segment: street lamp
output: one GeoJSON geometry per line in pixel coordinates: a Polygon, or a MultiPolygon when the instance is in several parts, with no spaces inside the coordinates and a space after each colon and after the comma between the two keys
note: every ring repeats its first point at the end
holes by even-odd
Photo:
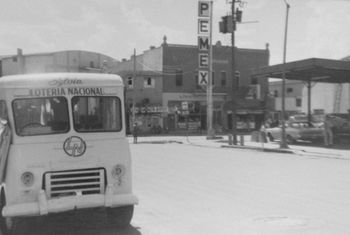
{"type": "Polygon", "coordinates": [[[282,120],[281,118],[282,126],[282,134],[281,139],[280,148],[288,148],[288,146],[286,142],[285,121],[285,80],[286,80],[285,76],[285,72],[286,54],[287,39],[288,19],[290,5],[284,0],[284,1],[286,5],[286,18],[285,23],[284,42],[283,58],[282,75],[282,120]]]}

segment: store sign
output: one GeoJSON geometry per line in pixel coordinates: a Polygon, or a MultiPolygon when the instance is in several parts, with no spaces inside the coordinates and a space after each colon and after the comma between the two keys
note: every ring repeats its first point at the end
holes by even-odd
{"type": "Polygon", "coordinates": [[[168,110],[166,106],[165,108],[161,106],[152,106],[150,107],[135,107],[134,109],[136,114],[137,113],[159,113],[168,112],[168,110]]]}
{"type": "Polygon", "coordinates": [[[198,77],[198,81],[199,85],[207,85],[209,80],[209,71],[199,71],[198,77]]]}
{"type": "Polygon", "coordinates": [[[198,36],[198,49],[201,51],[209,51],[209,37],[207,36],[198,36]]]}
{"type": "Polygon", "coordinates": [[[208,1],[198,1],[198,18],[199,16],[198,23],[198,48],[200,52],[198,55],[198,62],[199,66],[198,77],[198,85],[204,86],[208,85],[209,79],[209,49],[210,41],[209,36],[210,38],[211,29],[210,25],[211,23],[211,19],[210,15],[212,4],[208,1]]]}
{"type": "Polygon", "coordinates": [[[201,17],[210,17],[210,2],[208,1],[199,1],[198,4],[198,16],[201,17]]]}
{"type": "Polygon", "coordinates": [[[182,106],[182,110],[188,110],[188,102],[187,101],[183,101],[181,105],[182,106]]]}
{"type": "Polygon", "coordinates": [[[206,53],[200,53],[199,56],[199,68],[208,68],[209,64],[209,55],[206,53]]]}

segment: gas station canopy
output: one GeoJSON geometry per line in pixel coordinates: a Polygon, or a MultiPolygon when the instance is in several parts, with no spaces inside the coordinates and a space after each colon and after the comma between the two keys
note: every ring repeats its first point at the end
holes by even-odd
{"type": "Polygon", "coordinates": [[[253,70],[252,75],[254,77],[283,78],[283,73],[285,74],[285,78],[289,80],[298,80],[306,82],[312,82],[335,83],[350,83],[350,61],[325,59],[317,58],[307,59],[291,62],[264,67],[261,67],[253,70]]]}

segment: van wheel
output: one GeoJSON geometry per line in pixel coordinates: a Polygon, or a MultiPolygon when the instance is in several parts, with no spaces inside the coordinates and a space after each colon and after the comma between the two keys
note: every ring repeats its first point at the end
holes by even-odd
{"type": "Polygon", "coordinates": [[[134,206],[132,205],[128,206],[126,206],[111,208],[107,208],[107,214],[108,222],[112,225],[122,228],[129,226],[132,218],[133,216],[134,206]]]}

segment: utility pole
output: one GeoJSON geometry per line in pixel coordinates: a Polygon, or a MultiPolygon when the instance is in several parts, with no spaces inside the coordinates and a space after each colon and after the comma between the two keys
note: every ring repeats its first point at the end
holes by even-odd
{"type": "Polygon", "coordinates": [[[285,120],[285,79],[286,81],[285,75],[285,71],[286,55],[287,39],[288,19],[290,5],[284,0],[286,5],[286,17],[285,24],[284,41],[283,58],[283,62],[282,81],[282,115],[281,119],[282,129],[282,133],[281,139],[280,148],[288,148],[288,146],[286,142],[285,120]]]}
{"type": "MultiPolygon", "coordinates": [[[[221,33],[231,33],[231,57],[232,55],[231,64],[232,89],[232,120],[228,120],[228,122],[232,122],[232,135],[233,137],[232,144],[237,145],[237,92],[239,88],[238,84],[239,78],[239,73],[236,69],[236,64],[235,51],[236,53],[235,44],[235,36],[236,24],[237,22],[242,23],[242,11],[237,8],[235,10],[235,2],[242,4],[241,0],[232,0],[231,5],[231,15],[226,16],[222,17],[222,21],[219,24],[219,28],[221,33]]],[[[250,23],[252,22],[247,22],[250,23]]]]}
{"type": "Polygon", "coordinates": [[[210,22],[209,39],[209,73],[207,89],[207,138],[210,139],[214,137],[215,135],[213,127],[213,83],[213,68],[212,63],[213,59],[212,38],[212,27],[213,7],[213,3],[214,2],[210,1],[210,13],[209,18],[210,22]]]}
{"type": "Polygon", "coordinates": [[[237,0],[232,0],[231,6],[232,22],[231,41],[232,49],[231,47],[232,53],[231,69],[232,83],[232,124],[233,144],[237,146],[237,110],[236,112],[237,107],[236,103],[237,95],[237,83],[235,75],[236,70],[235,55],[235,33],[236,27],[235,6],[235,1],[237,0]]]}
{"type": "MultiPolygon", "coordinates": [[[[135,115],[136,97],[136,50],[134,47],[133,64],[133,77],[132,81],[133,87],[133,91],[132,108],[132,128],[134,128],[135,120],[136,119],[135,115]]],[[[133,132],[133,129],[132,130],[133,132]]]]}

